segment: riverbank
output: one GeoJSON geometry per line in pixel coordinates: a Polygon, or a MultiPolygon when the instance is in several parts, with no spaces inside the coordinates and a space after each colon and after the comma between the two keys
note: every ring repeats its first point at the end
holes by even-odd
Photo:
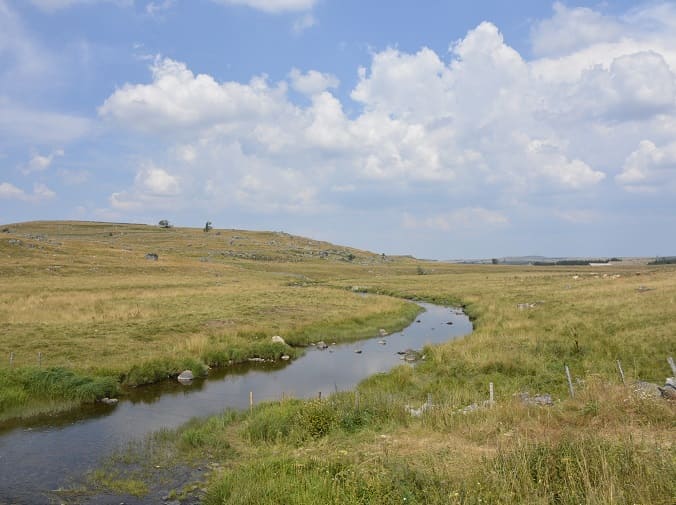
{"type": "Polygon", "coordinates": [[[158,382],[190,368],[196,376],[204,375],[209,367],[224,367],[251,359],[280,360],[283,354],[295,359],[305,345],[321,340],[342,341],[374,335],[382,328],[391,331],[402,328],[416,316],[417,306],[391,297],[374,296],[367,299],[349,289],[336,289],[296,271],[290,272],[285,267],[300,259],[330,272],[396,263],[380,256],[279,233],[178,229],[99,223],[26,223],[10,226],[0,239],[0,268],[4,288],[0,296],[0,328],[4,336],[0,345],[0,421],[69,409],[75,405],[118,394],[121,388],[158,382]],[[288,345],[272,343],[273,335],[281,335],[288,345]],[[341,259],[351,253],[352,261],[341,259]]]}
{"type": "Polygon", "coordinates": [[[196,422],[155,439],[156,455],[209,469],[195,491],[206,504],[241,503],[401,503],[440,504],[519,503],[671,504],[676,492],[676,448],[672,437],[676,424],[676,405],[637,384],[637,380],[661,385],[671,372],[666,357],[676,354],[673,337],[676,332],[676,270],[672,268],[616,267],[599,273],[587,268],[438,267],[426,276],[400,270],[375,278],[353,277],[342,280],[343,286],[358,285],[370,292],[389,292],[412,298],[465,301],[474,318],[475,332],[468,338],[424,350],[428,358],[414,368],[403,367],[364,380],[354,392],[342,393],[322,400],[274,402],[240,414],[229,414],[196,422]],[[564,365],[571,371],[575,397],[570,397],[564,365]],[[491,381],[495,388],[495,404],[486,404],[491,381]],[[624,368],[625,385],[617,369],[618,359],[624,368]],[[432,406],[422,410],[429,397],[432,406]]]}
{"type": "MultiPolygon", "coordinates": [[[[412,348],[419,349],[427,343],[442,342],[471,332],[471,325],[465,316],[449,309],[425,305],[425,311],[403,331],[343,344],[328,343],[328,347],[312,346],[295,362],[274,363],[258,362],[212,371],[207,379],[184,385],[174,381],[133,389],[115,405],[96,404],[62,415],[30,420],[11,429],[0,431],[0,501],[7,500],[11,503],[39,503],[54,498],[46,491],[65,487],[72,488],[71,482],[88,473],[95,484],[115,492],[144,492],[145,503],[157,503],[169,490],[164,479],[176,474],[184,478],[191,473],[180,465],[174,470],[172,459],[154,463],[149,474],[153,478],[140,485],[137,477],[120,478],[130,470],[118,461],[130,462],[130,457],[126,454],[111,466],[111,472],[94,470],[105,457],[121,447],[141,442],[156,430],[173,430],[196,416],[203,417],[216,414],[227,408],[248,409],[250,398],[256,406],[263,402],[282,399],[327,397],[330,392],[350,390],[366,377],[383,372],[420,354],[409,350],[402,357],[397,353],[412,348]]],[[[151,461],[152,457],[143,457],[142,462],[151,461]]],[[[121,497],[115,501],[129,501],[127,497],[121,497]]]]}

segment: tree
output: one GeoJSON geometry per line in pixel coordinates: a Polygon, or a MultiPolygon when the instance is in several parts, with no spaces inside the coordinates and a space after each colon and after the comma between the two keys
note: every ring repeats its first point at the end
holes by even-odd
{"type": "Polygon", "coordinates": [[[207,221],[204,227],[204,232],[209,232],[212,228],[212,223],[209,221],[207,221]]]}
{"type": "Polygon", "coordinates": [[[499,262],[500,261],[496,258],[492,258],[491,263],[494,265],[498,264],[499,262]]]}
{"type": "Polygon", "coordinates": [[[161,228],[170,228],[171,226],[168,220],[164,219],[162,220],[160,220],[158,224],[161,228]]]}

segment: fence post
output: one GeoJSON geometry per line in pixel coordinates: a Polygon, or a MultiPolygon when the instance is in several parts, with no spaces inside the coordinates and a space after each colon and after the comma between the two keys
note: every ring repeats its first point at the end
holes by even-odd
{"type": "Polygon", "coordinates": [[[565,371],[569,388],[569,391],[571,398],[574,398],[574,391],[571,377],[568,365],[565,365],[565,371]]]}
{"type": "Polygon", "coordinates": [[[617,363],[617,365],[621,379],[623,384],[626,385],[625,378],[625,377],[620,360],[618,358],[617,363]]]}
{"type": "Polygon", "coordinates": [[[39,367],[41,367],[42,361],[42,352],[38,352],[38,363],[39,367]]]}
{"type": "Polygon", "coordinates": [[[493,382],[490,382],[489,385],[489,402],[491,406],[494,404],[494,386],[493,382]]]}
{"type": "Polygon", "coordinates": [[[667,360],[671,368],[673,377],[676,377],[676,363],[675,365],[674,360],[671,356],[667,358],[667,360]]]}
{"type": "Polygon", "coordinates": [[[359,410],[360,404],[360,394],[358,390],[356,391],[355,392],[355,410],[359,410]]]}
{"type": "Polygon", "coordinates": [[[13,368],[14,354],[14,352],[10,352],[9,358],[9,362],[10,368],[13,368]]]}
{"type": "Polygon", "coordinates": [[[253,410],[253,393],[254,392],[250,391],[249,396],[250,410],[250,414],[253,410]]]}
{"type": "Polygon", "coordinates": [[[322,394],[321,391],[319,391],[318,396],[318,400],[322,401],[321,400],[322,398],[322,394]]]}

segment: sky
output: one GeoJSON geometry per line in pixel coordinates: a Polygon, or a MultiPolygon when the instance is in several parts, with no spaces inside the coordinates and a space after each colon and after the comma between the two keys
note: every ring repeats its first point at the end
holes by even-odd
{"type": "Polygon", "coordinates": [[[605,1],[597,2],[397,0],[0,0],[0,224],[55,218],[157,224],[162,218],[177,226],[229,228],[282,231],[387,254],[408,254],[427,259],[480,258],[526,255],[565,256],[659,256],[676,254],[676,2],[605,1]]]}

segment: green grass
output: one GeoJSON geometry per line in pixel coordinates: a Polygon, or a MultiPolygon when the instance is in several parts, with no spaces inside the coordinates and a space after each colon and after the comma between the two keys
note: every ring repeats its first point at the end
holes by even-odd
{"type": "MultiPolygon", "coordinates": [[[[295,345],[320,340],[346,340],[404,326],[419,310],[401,298],[464,306],[476,326],[472,335],[424,350],[427,360],[366,379],[356,390],[309,401],[290,399],[256,406],[252,412],[232,413],[192,422],[177,431],[160,433],[145,451],[153,457],[208,466],[206,503],[393,503],[673,504],[676,478],[676,404],[635,394],[631,383],[638,379],[661,383],[670,372],[665,358],[676,355],[676,266],[649,266],[628,261],[598,271],[586,266],[456,265],[383,257],[282,234],[190,230],[84,223],[31,223],[12,227],[12,237],[34,243],[32,248],[9,245],[0,237],[0,270],[9,287],[0,297],[1,353],[16,352],[15,368],[22,377],[34,370],[36,352],[43,352],[45,368],[62,370],[53,388],[81,389],[83,399],[90,398],[99,378],[129,384],[158,380],[185,367],[229,364],[256,354],[272,360],[297,349],[272,346],[269,338],[277,333],[295,345]],[[553,407],[526,406],[515,395],[524,392],[552,394],[553,407]],[[488,399],[488,382],[495,383],[496,405],[462,414],[462,408],[488,399]],[[420,417],[410,416],[406,406],[418,408],[430,395],[435,406],[420,417]],[[572,371],[576,395],[569,399],[563,366],[572,371]],[[616,361],[621,360],[628,386],[620,384],[616,361]],[[161,255],[157,263],[141,259],[151,249],[161,255]],[[24,238],[29,233],[46,233],[53,241],[24,238]]],[[[0,370],[9,380],[0,386],[1,418],[21,404],[27,413],[46,400],[39,381],[18,382],[4,364],[0,370]]],[[[112,479],[144,480],[123,472],[112,479]]]]}

